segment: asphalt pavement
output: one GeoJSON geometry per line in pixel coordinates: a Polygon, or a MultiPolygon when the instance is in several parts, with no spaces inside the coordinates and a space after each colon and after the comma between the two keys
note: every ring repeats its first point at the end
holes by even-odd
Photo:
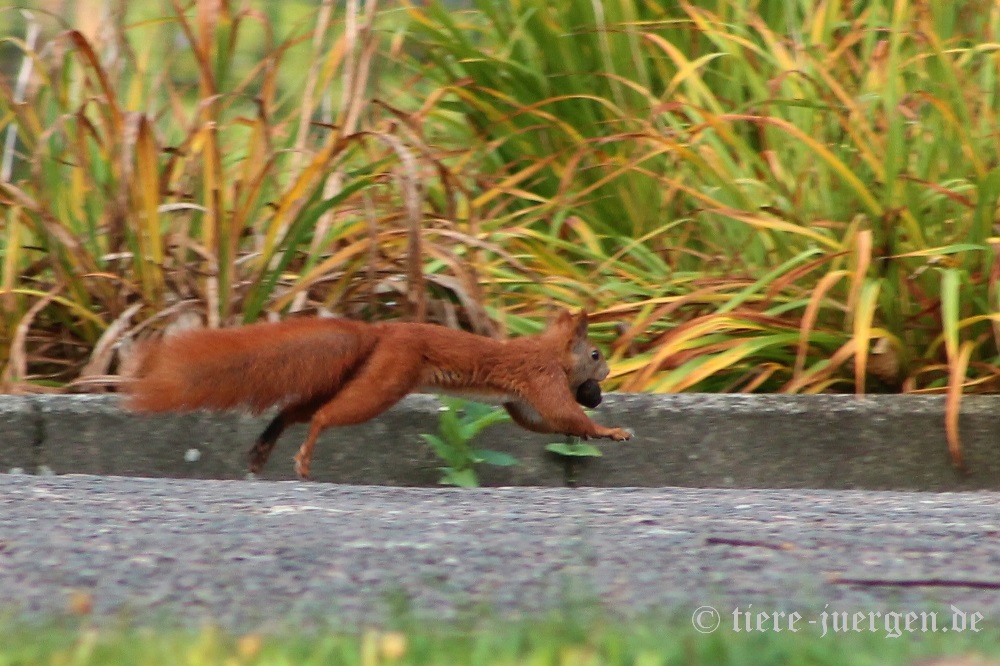
{"type": "Polygon", "coordinates": [[[212,623],[236,630],[383,624],[402,610],[418,617],[460,618],[484,611],[522,617],[594,602],[615,616],[691,615],[707,629],[715,621],[725,630],[754,625],[763,612],[765,628],[799,614],[799,627],[819,633],[838,617],[886,632],[884,618],[935,611],[938,630],[955,622],[995,624],[1000,615],[1000,493],[944,493],[782,490],[533,488],[453,489],[356,486],[293,482],[155,479],[74,475],[45,477],[0,474],[0,612],[32,620],[88,611],[96,621],[212,623]]]}

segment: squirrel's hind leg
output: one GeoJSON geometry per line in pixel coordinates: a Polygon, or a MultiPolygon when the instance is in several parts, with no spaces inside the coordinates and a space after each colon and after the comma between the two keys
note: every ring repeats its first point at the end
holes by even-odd
{"type": "Polygon", "coordinates": [[[264,430],[248,453],[249,471],[253,474],[259,474],[267,462],[280,436],[288,426],[298,423],[305,423],[310,421],[317,410],[323,405],[330,400],[330,396],[324,396],[323,398],[289,406],[276,415],[264,430]]]}
{"type": "Polygon", "coordinates": [[[320,434],[329,427],[360,424],[374,418],[394,405],[416,386],[420,378],[422,358],[416,354],[394,353],[394,344],[401,346],[407,342],[388,341],[380,344],[353,376],[336,394],[318,409],[312,417],[307,437],[294,457],[296,474],[302,479],[308,479],[313,450],[320,434]]]}
{"type": "Polygon", "coordinates": [[[280,435],[288,425],[285,420],[285,413],[283,411],[275,416],[259,437],[248,453],[248,466],[250,473],[257,474],[263,469],[280,435]]]}

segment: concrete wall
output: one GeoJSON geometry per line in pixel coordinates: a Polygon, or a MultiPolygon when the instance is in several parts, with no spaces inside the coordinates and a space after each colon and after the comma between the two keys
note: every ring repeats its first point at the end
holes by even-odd
{"type": "MultiPolygon", "coordinates": [[[[943,398],[935,396],[800,396],[692,394],[670,395],[609,394],[593,416],[601,423],[632,428],[637,436],[627,443],[596,442],[605,456],[576,463],[570,473],[579,485],[604,486],[783,487],[794,488],[943,490],[1000,489],[1000,396],[970,396],[963,399],[960,424],[969,474],[961,474],[950,465],[944,433],[943,398]]],[[[244,478],[246,452],[269,419],[234,413],[140,417],[120,410],[114,396],[0,396],[0,471],[11,471],[207,478],[244,478]]],[[[436,485],[439,463],[419,434],[437,432],[438,402],[432,396],[411,396],[388,413],[362,426],[329,430],[318,445],[312,467],[315,480],[352,484],[436,485]]],[[[568,477],[565,460],[544,452],[544,444],[562,439],[526,432],[505,423],[488,430],[477,440],[477,446],[511,452],[521,463],[511,468],[480,466],[483,485],[563,485],[568,477]]],[[[294,479],[291,457],[306,434],[304,425],[286,431],[273,455],[263,478],[294,479]]]]}

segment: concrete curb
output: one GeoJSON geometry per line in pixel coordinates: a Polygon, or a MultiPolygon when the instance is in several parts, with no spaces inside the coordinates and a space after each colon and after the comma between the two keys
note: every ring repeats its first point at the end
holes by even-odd
{"type": "MultiPolygon", "coordinates": [[[[577,461],[570,472],[579,485],[920,490],[1000,490],[1000,396],[970,396],[963,398],[960,424],[968,474],[958,472],[950,465],[944,432],[944,398],[939,396],[817,396],[686,394],[673,395],[609,394],[593,415],[601,424],[631,427],[637,436],[628,443],[598,442],[604,457],[577,461]]],[[[268,420],[235,413],[137,416],[119,409],[115,396],[0,396],[0,470],[187,478],[244,478],[246,452],[268,420]]],[[[437,432],[439,402],[432,396],[411,396],[383,416],[365,425],[329,430],[317,447],[312,469],[317,481],[355,484],[429,486],[438,484],[440,464],[420,435],[437,432]]],[[[527,433],[507,423],[484,431],[476,446],[510,452],[521,462],[507,469],[481,465],[480,477],[484,485],[565,485],[567,477],[566,461],[543,451],[545,443],[562,439],[527,433]]],[[[263,478],[293,479],[290,459],[305,435],[305,427],[291,428],[280,440],[263,478]]]]}

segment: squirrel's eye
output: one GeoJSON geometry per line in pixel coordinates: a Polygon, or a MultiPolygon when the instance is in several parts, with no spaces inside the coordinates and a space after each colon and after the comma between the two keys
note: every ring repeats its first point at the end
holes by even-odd
{"type": "Polygon", "coordinates": [[[591,356],[592,360],[596,361],[600,359],[600,354],[599,350],[595,349],[591,351],[591,356]]]}

